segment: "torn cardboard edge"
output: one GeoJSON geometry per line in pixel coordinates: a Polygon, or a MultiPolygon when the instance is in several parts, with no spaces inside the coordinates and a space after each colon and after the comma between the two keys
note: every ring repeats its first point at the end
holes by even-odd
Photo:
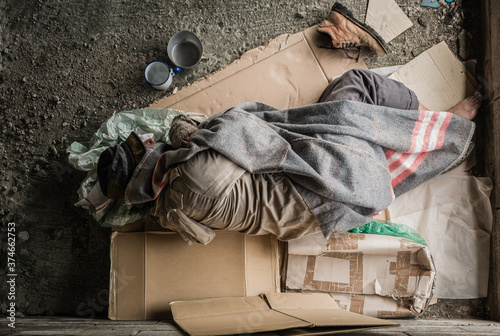
{"type": "Polygon", "coordinates": [[[260,296],[171,302],[174,320],[184,331],[191,335],[223,335],[272,331],[282,335],[316,335],[379,327],[394,327],[400,325],[394,322],[361,315],[340,309],[334,299],[329,294],[315,293],[267,293],[260,296]]]}

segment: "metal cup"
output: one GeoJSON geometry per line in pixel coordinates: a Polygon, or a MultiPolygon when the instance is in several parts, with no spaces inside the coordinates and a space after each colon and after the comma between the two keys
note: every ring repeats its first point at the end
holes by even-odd
{"type": "Polygon", "coordinates": [[[201,42],[197,36],[193,33],[187,30],[179,31],[179,32],[172,36],[168,43],[167,47],[167,51],[169,59],[177,66],[183,68],[190,68],[198,64],[201,59],[203,52],[203,47],[201,42]]]}
{"type": "Polygon", "coordinates": [[[179,68],[170,68],[165,62],[158,60],[149,63],[146,67],[144,73],[145,78],[150,85],[154,88],[158,90],[165,90],[172,84],[173,76],[182,70],[179,68]]]}

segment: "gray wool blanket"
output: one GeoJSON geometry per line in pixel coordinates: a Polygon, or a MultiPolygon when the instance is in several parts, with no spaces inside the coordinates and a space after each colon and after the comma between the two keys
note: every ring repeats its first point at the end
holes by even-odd
{"type": "Polygon", "coordinates": [[[337,232],[343,232],[371,221],[374,214],[386,208],[395,197],[417,186],[423,182],[458,165],[470,153],[475,126],[473,122],[447,112],[417,111],[400,110],[351,101],[333,101],[284,110],[278,110],[261,103],[253,102],[238,105],[211,117],[199,125],[199,130],[191,135],[189,147],[164,153],[155,170],[155,174],[166,172],[171,165],[185,161],[199,152],[211,148],[219,152],[251,173],[283,172],[291,179],[307,205],[314,214],[325,237],[337,232]]]}

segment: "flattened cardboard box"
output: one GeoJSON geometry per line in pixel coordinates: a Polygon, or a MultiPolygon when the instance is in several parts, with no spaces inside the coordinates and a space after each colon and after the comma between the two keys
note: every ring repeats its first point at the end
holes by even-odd
{"type": "Polygon", "coordinates": [[[317,32],[317,25],[298,33],[290,35],[285,34],[269,41],[266,46],[262,46],[246,52],[242,57],[227,67],[202,79],[189,86],[183,88],[176,93],[165,97],[152,104],[149,108],[168,108],[181,110],[187,112],[197,112],[206,114],[210,116],[238,104],[250,101],[258,101],[279,109],[291,108],[316,103],[321,94],[333,77],[340,75],[346,71],[355,68],[367,68],[362,60],[358,61],[347,58],[342,50],[327,49],[323,47],[331,45],[331,39],[317,32]]]}
{"type": "Polygon", "coordinates": [[[111,240],[111,261],[109,318],[115,320],[172,319],[169,302],[179,300],[201,299],[223,297],[237,297],[258,295],[265,292],[279,292],[279,262],[277,252],[277,240],[270,236],[250,236],[235,232],[219,232],[212,242],[205,246],[198,244],[189,245],[177,234],[170,232],[113,232],[111,240]]]}
{"type": "Polygon", "coordinates": [[[171,306],[175,322],[186,332],[191,335],[221,335],[266,332],[273,331],[273,334],[284,335],[313,335],[330,334],[336,332],[343,332],[376,327],[393,326],[398,326],[396,322],[382,320],[354,313],[340,309],[332,297],[327,294],[315,293],[267,293],[262,296],[172,302],[171,306]]]}
{"type": "Polygon", "coordinates": [[[415,316],[425,311],[433,294],[436,276],[436,272],[433,261],[427,246],[411,241],[406,238],[371,234],[343,233],[335,233],[327,240],[321,235],[311,235],[291,241],[288,245],[288,261],[286,287],[289,290],[326,292],[333,296],[341,307],[352,312],[382,318],[408,317],[415,316]]]}

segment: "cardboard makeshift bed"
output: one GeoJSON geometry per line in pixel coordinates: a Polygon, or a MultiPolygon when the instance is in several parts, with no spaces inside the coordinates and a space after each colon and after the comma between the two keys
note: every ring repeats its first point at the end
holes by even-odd
{"type": "MultiPolygon", "coordinates": [[[[433,295],[437,271],[432,256],[433,248],[402,238],[345,233],[333,235],[327,242],[322,235],[301,238],[288,244],[288,250],[274,238],[267,236],[252,237],[233,232],[220,232],[212,242],[206,246],[188,245],[176,235],[161,228],[139,222],[114,229],[111,239],[111,272],[109,318],[119,320],[168,319],[173,318],[188,334],[209,335],[282,330],[278,334],[303,335],[397,325],[393,322],[374,318],[415,316],[424,311],[433,295]]],[[[317,47],[330,44],[328,38],[317,33],[315,26],[296,34],[279,36],[263,46],[250,51],[229,66],[152,104],[150,108],[173,109],[189,112],[201,112],[210,116],[234,105],[248,101],[257,101],[282,109],[315,103],[329,82],[349,69],[366,67],[365,62],[345,58],[343,51],[317,47]]],[[[401,81],[413,90],[424,105],[433,110],[447,110],[474,91],[474,80],[443,42],[428,50],[392,74],[391,78],[401,81]]],[[[372,0],[367,18],[388,41],[412,25],[391,1],[372,0]],[[385,18],[388,11],[400,18],[389,25],[385,18]]],[[[483,238],[489,235],[490,227],[485,223],[476,225],[483,238]]],[[[486,204],[489,196],[488,181],[484,183],[481,201],[486,204]]],[[[414,207],[427,207],[424,199],[414,207]]],[[[428,221],[438,220],[438,210],[435,217],[427,217],[428,221]]],[[[381,217],[389,218],[387,210],[381,217]]],[[[481,288],[485,283],[474,283],[481,288]]]]}

